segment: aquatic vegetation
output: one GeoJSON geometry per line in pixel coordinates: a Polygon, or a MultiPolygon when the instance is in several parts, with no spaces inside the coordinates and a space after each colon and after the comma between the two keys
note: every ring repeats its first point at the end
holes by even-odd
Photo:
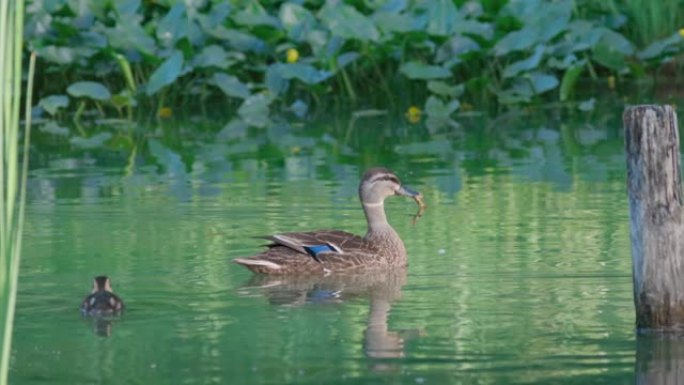
{"type": "MultiPolygon", "coordinates": [[[[76,109],[78,121],[84,108],[93,107],[106,116],[114,112],[129,118],[160,110],[163,106],[220,100],[250,123],[262,127],[272,104],[283,111],[296,101],[308,110],[332,100],[355,103],[370,94],[383,93],[391,103],[420,104],[432,123],[447,124],[460,103],[482,106],[481,100],[494,100],[500,105],[517,105],[549,100],[572,101],[582,77],[639,77],[669,61],[684,50],[684,38],[673,21],[668,33],[637,40],[628,21],[640,17],[635,10],[638,1],[600,3],[540,0],[507,2],[434,0],[354,2],[328,1],[267,3],[250,0],[236,0],[229,2],[144,2],[137,0],[107,3],[57,0],[30,3],[26,33],[29,44],[43,59],[38,79],[51,79],[42,83],[39,107],[52,117],[61,109],[76,109]],[[56,79],[50,75],[57,72],[64,74],[56,79]]],[[[652,13],[665,13],[669,7],[653,7],[652,13]]]]}
{"type": "Polygon", "coordinates": [[[20,120],[22,64],[22,53],[23,41],[21,32],[23,28],[24,1],[0,2],[0,82],[2,88],[0,92],[0,265],[0,347],[0,385],[6,384],[9,367],[14,314],[16,300],[25,205],[26,183],[31,117],[30,110],[35,62],[35,56],[31,57],[28,76],[24,138],[20,138],[20,120]],[[23,155],[18,151],[23,140],[23,155]]]}

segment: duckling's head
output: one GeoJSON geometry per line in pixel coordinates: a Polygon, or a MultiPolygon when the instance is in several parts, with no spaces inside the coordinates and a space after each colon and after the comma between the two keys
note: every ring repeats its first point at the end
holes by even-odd
{"type": "Polygon", "coordinates": [[[421,194],[403,185],[402,185],[398,177],[391,171],[385,168],[370,168],[363,176],[359,188],[359,195],[360,199],[364,205],[379,205],[383,203],[385,198],[395,195],[400,195],[410,197],[415,199],[421,194]]]}
{"type": "Polygon", "coordinates": [[[95,292],[101,291],[112,292],[111,282],[110,279],[106,276],[98,276],[94,278],[93,282],[93,286],[92,293],[97,293],[95,292]]]}

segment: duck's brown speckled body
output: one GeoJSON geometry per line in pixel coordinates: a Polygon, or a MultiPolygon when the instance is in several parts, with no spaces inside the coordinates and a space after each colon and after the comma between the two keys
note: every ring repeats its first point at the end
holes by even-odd
{"type": "Polygon", "coordinates": [[[405,247],[400,237],[387,221],[384,210],[384,199],[390,196],[399,195],[411,197],[422,203],[420,194],[402,185],[395,174],[384,168],[372,168],[364,174],[359,187],[359,195],[368,224],[368,231],[364,237],[337,230],[322,230],[307,232],[295,232],[278,234],[266,237],[270,242],[267,250],[254,256],[233,259],[238,263],[257,273],[282,275],[291,274],[348,272],[357,269],[368,269],[406,266],[407,262],[405,247]]]}
{"type": "Polygon", "coordinates": [[[111,283],[110,279],[106,276],[99,276],[94,278],[92,292],[82,301],[80,309],[83,315],[88,316],[98,316],[117,315],[123,312],[124,308],[123,300],[118,296],[112,292],[111,283]]]}

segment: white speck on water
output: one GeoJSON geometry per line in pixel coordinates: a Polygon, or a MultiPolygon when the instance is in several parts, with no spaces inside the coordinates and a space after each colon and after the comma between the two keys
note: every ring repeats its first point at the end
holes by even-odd
{"type": "Polygon", "coordinates": [[[157,364],[155,363],[151,363],[150,366],[151,369],[155,369],[157,368],[157,364]]]}
{"type": "Polygon", "coordinates": [[[444,248],[440,248],[438,251],[439,254],[442,255],[446,253],[446,250],[444,248]]]}
{"type": "Polygon", "coordinates": [[[417,377],[416,379],[415,377],[415,382],[418,384],[422,384],[426,382],[425,378],[421,377],[417,377]]]}

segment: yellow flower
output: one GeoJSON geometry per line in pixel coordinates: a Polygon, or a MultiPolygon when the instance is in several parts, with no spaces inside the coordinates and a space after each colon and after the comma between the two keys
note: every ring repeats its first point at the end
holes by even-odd
{"type": "Polygon", "coordinates": [[[415,106],[410,106],[407,110],[406,114],[405,115],[407,119],[408,119],[410,123],[416,123],[420,120],[422,113],[421,109],[419,107],[415,106]]]}
{"type": "Polygon", "coordinates": [[[298,61],[299,56],[299,52],[295,48],[291,48],[286,51],[286,61],[289,63],[294,63],[298,61]]]}
{"type": "Polygon", "coordinates": [[[678,32],[680,36],[684,37],[684,28],[680,28],[678,32]]]}
{"type": "Polygon", "coordinates": [[[159,118],[165,119],[166,118],[170,118],[172,115],[172,109],[168,107],[163,107],[159,109],[158,114],[157,114],[159,118]]]}
{"type": "Polygon", "coordinates": [[[616,81],[615,77],[613,76],[609,76],[607,80],[609,89],[615,89],[616,81]]]}

